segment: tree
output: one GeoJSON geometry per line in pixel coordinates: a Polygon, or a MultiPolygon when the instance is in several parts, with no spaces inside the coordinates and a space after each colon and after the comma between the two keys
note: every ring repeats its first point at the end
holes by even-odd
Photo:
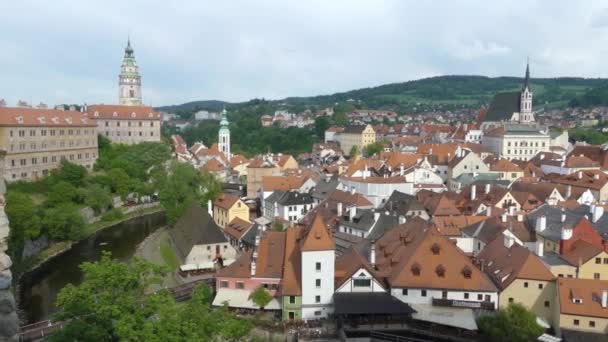
{"type": "Polygon", "coordinates": [[[525,342],[534,340],[544,332],[544,329],[536,323],[536,316],[530,311],[520,304],[510,304],[508,307],[500,309],[496,315],[491,315],[483,316],[478,319],[478,324],[482,333],[487,336],[489,340],[500,342],[525,342]]]}
{"type": "Polygon", "coordinates": [[[336,125],[341,126],[346,126],[348,123],[348,118],[345,112],[335,112],[334,117],[334,121],[336,125]]]}
{"type": "Polygon", "coordinates": [[[87,172],[86,167],[72,163],[62,159],[60,168],[52,171],[51,174],[52,177],[49,179],[55,179],[59,181],[64,181],[68,182],[74,186],[80,186],[86,176],[87,172]]]}
{"type": "Polygon", "coordinates": [[[330,123],[329,119],[325,116],[319,116],[315,118],[314,127],[316,136],[320,139],[324,139],[325,131],[329,128],[330,124],[330,123]]]}
{"type": "Polygon", "coordinates": [[[60,310],[57,319],[67,320],[66,327],[50,336],[50,341],[149,341],[153,342],[170,341],[207,341],[218,339],[229,341],[240,341],[248,335],[253,326],[248,319],[239,319],[225,308],[211,309],[212,293],[206,285],[199,285],[193,291],[191,301],[178,306],[168,291],[148,292],[149,286],[159,285],[166,269],[147,261],[135,258],[132,262],[126,263],[112,259],[109,253],[104,253],[99,261],[82,263],[81,267],[84,273],[82,284],[75,286],[70,284],[61,290],[58,296],[57,305],[60,310]]]}
{"type": "Polygon", "coordinates": [[[254,305],[255,304],[263,310],[272,300],[273,298],[270,294],[263,286],[259,286],[250,294],[249,299],[253,301],[254,305]]]}
{"type": "Polygon", "coordinates": [[[283,223],[277,220],[276,219],[272,226],[272,230],[277,231],[283,231],[285,229],[283,223]]]}
{"type": "Polygon", "coordinates": [[[110,207],[112,203],[112,198],[110,192],[107,188],[102,186],[98,184],[93,183],[88,185],[81,190],[81,196],[84,200],[84,204],[94,210],[96,214],[99,214],[110,207]]]}
{"type": "Polygon", "coordinates": [[[6,204],[5,211],[10,223],[10,241],[9,245],[14,256],[20,255],[24,241],[30,239],[34,239],[40,236],[42,224],[38,211],[30,196],[19,192],[8,192],[6,195],[6,204]]]}
{"type": "Polygon", "coordinates": [[[365,147],[365,151],[367,155],[368,156],[373,156],[374,154],[382,152],[384,149],[384,144],[381,142],[374,142],[376,143],[369,144],[365,147]]]}
{"type": "Polygon", "coordinates": [[[62,180],[51,186],[50,190],[48,193],[48,197],[44,204],[48,207],[50,207],[58,205],[62,203],[78,202],[81,194],[76,187],[67,181],[62,180]]]}
{"type": "Polygon", "coordinates": [[[44,227],[47,231],[49,235],[49,238],[56,240],[75,240],[81,237],[85,224],[84,220],[76,206],[70,203],[61,203],[54,207],[46,209],[44,212],[44,217],[42,221],[44,227]]]}
{"type": "Polygon", "coordinates": [[[349,153],[349,156],[352,158],[354,158],[360,154],[358,146],[354,145],[351,149],[349,153]]]}

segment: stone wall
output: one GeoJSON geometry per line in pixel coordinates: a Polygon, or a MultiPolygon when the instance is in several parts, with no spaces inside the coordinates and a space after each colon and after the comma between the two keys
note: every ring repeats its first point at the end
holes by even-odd
{"type": "MultiPolygon", "coordinates": [[[[18,341],[19,321],[16,310],[16,304],[12,291],[11,293],[12,277],[10,268],[12,264],[10,257],[6,254],[9,231],[9,222],[4,209],[5,205],[4,191],[0,191],[0,196],[0,341],[18,341]]],[[[4,181],[0,180],[1,185],[0,190],[5,190],[4,181]]]]}

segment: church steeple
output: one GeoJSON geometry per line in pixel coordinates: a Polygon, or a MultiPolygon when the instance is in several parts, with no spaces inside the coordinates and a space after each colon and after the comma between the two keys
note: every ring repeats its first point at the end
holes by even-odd
{"type": "Polygon", "coordinates": [[[121,67],[121,72],[119,76],[119,104],[124,105],[137,106],[142,105],[141,86],[141,77],[139,74],[137,65],[134,54],[134,50],[131,45],[129,36],[127,43],[127,45],[124,51],[124,55],[121,67]]]}
{"type": "Polygon", "coordinates": [[[530,79],[529,62],[529,58],[526,65],[525,77],[523,85],[522,90],[520,94],[520,101],[519,122],[528,124],[535,121],[534,114],[532,111],[532,104],[533,94],[530,87],[530,79]]]}
{"type": "Polygon", "coordinates": [[[528,57],[526,68],[524,82],[522,90],[525,90],[527,87],[529,90],[529,80],[530,76],[529,65],[529,59],[528,57]]]}

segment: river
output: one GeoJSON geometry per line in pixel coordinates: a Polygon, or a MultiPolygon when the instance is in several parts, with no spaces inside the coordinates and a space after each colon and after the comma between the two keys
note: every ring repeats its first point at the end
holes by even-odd
{"type": "Polygon", "coordinates": [[[139,244],[151,233],[165,224],[164,213],[159,212],[131,219],[100,231],[86,239],[74,244],[70,250],[56,257],[32,272],[23,275],[20,281],[20,293],[19,308],[21,312],[21,318],[23,322],[31,323],[47,319],[55,312],[56,308],[54,304],[58,293],[63,287],[70,283],[75,285],[81,283],[83,275],[79,267],[82,262],[89,261],[95,261],[99,259],[103,251],[110,251],[113,257],[123,261],[131,260],[139,244]]]}

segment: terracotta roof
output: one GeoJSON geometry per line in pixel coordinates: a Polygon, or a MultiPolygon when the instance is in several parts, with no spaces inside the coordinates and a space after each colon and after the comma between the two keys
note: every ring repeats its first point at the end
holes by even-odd
{"type": "Polygon", "coordinates": [[[366,197],[359,193],[355,193],[347,192],[340,190],[335,190],[328,198],[329,201],[344,203],[342,204],[360,207],[372,206],[373,205],[366,197]]]}
{"type": "Polygon", "coordinates": [[[337,289],[360,269],[364,269],[371,274],[373,278],[377,278],[376,271],[371,266],[366,258],[355,248],[352,246],[347,250],[343,254],[336,258],[335,265],[335,288],[337,289]]]}
{"type": "Polygon", "coordinates": [[[600,163],[596,161],[594,161],[585,156],[580,156],[570,155],[566,160],[566,167],[573,168],[575,168],[599,167],[600,163]]]}
{"type": "Polygon", "coordinates": [[[302,186],[307,179],[306,177],[288,176],[264,176],[262,180],[262,187],[265,192],[270,192],[278,190],[285,191],[293,190],[298,189],[302,186]]]}
{"type": "Polygon", "coordinates": [[[467,256],[462,253],[451,240],[444,236],[434,228],[426,228],[413,225],[407,226],[407,222],[390,230],[376,243],[376,250],[377,266],[379,274],[384,274],[391,287],[404,288],[419,288],[452,289],[475,291],[497,291],[496,287],[488,277],[474,266],[467,256]]]}
{"type": "Polygon", "coordinates": [[[349,177],[356,173],[358,171],[362,171],[366,169],[366,167],[369,169],[378,169],[382,166],[382,162],[378,160],[370,159],[359,159],[351,162],[346,170],[342,175],[349,177]]]}
{"type": "Polygon", "coordinates": [[[584,145],[576,144],[570,154],[571,155],[578,156],[582,155],[594,161],[599,163],[602,169],[608,169],[608,151],[601,146],[593,145],[584,145]]]}
{"type": "Polygon", "coordinates": [[[604,250],[597,247],[584,240],[578,240],[574,242],[567,253],[561,255],[562,258],[572,265],[577,266],[581,264],[585,263],[599,254],[604,250]]]}
{"type": "Polygon", "coordinates": [[[558,284],[558,291],[559,305],[561,313],[570,315],[581,316],[596,317],[608,319],[608,309],[602,308],[601,303],[602,291],[608,290],[608,280],[603,280],[572,278],[559,278],[557,282],[558,284]],[[580,304],[574,304],[574,298],[581,300],[580,304]]]}
{"type": "Polygon", "coordinates": [[[87,107],[87,114],[90,118],[97,119],[111,119],[134,120],[161,120],[161,113],[157,112],[150,106],[136,106],[114,105],[92,105],[87,107]]]}
{"type": "Polygon", "coordinates": [[[304,251],[312,251],[331,250],[335,250],[335,244],[330,235],[327,228],[320,215],[317,214],[313,222],[311,227],[306,236],[303,242],[301,250],[304,251]]]}
{"type": "Polygon", "coordinates": [[[285,248],[286,232],[282,231],[266,231],[262,233],[258,250],[258,257],[256,261],[256,277],[261,278],[281,278],[283,273],[283,267],[285,248]]]}
{"type": "Polygon", "coordinates": [[[574,172],[568,175],[564,175],[552,174],[546,175],[545,178],[555,183],[569,185],[597,190],[601,189],[608,181],[608,176],[603,172],[599,170],[587,170],[581,171],[574,172]]]}
{"type": "Polygon", "coordinates": [[[234,238],[240,240],[249,230],[253,225],[253,223],[243,220],[241,218],[235,217],[229,224],[224,227],[224,232],[234,238]]]}
{"type": "Polygon", "coordinates": [[[491,171],[502,172],[523,172],[523,170],[517,165],[511,162],[506,159],[500,159],[490,165],[490,169],[491,171]]]}
{"type": "Polygon", "coordinates": [[[251,278],[251,265],[253,250],[251,249],[246,251],[242,254],[231,264],[217,271],[216,276],[218,278],[226,277],[233,278],[251,278]]]}
{"type": "Polygon", "coordinates": [[[433,217],[432,221],[438,231],[444,235],[449,236],[461,236],[462,234],[461,229],[481,221],[489,219],[487,216],[471,216],[460,215],[456,216],[437,216],[433,217]]]}
{"type": "Polygon", "coordinates": [[[286,243],[284,265],[282,284],[282,288],[281,290],[283,295],[292,296],[299,296],[302,294],[301,283],[301,252],[299,244],[300,239],[303,232],[302,228],[289,227],[286,232],[286,243]]]}
{"type": "Polygon", "coordinates": [[[233,168],[238,166],[242,164],[246,164],[248,163],[248,159],[241,155],[236,154],[234,155],[233,155],[230,161],[230,166],[233,168]]]}
{"type": "Polygon", "coordinates": [[[422,190],[417,193],[417,198],[431,216],[438,216],[461,215],[461,213],[456,207],[454,199],[450,197],[450,193],[446,192],[439,193],[435,193],[428,190],[422,190]]]}
{"type": "Polygon", "coordinates": [[[236,202],[240,200],[241,199],[237,196],[233,195],[224,193],[220,193],[217,198],[213,201],[213,205],[224,209],[229,209],[233,207],[236,202]]]}
{"type": "Polygon", "coordinates": [[[485,272],[501,290],[506,288],[516,279],[525,279],[545,281],[550,281],[556,278],[539,257],[532,253],[526,248],[515,243],[508,249],[504,244],[504,238],[503,234],[499,234],[494,240],[487,245],[477,257],[478,260],[483,260],[485,272]]]}
{"type": "Polygon", "coordinates": [[[373,176],[369,177],[344,177],[349,179],[352,181],[363,183],[382,184],[387,184],[391,183],[395,184],[400,183],[405,183],[405,177],[401,176],[382,177],[376,176],[373,176]]]}
{"type": "Polygon", "coordinates": [[[82,113],[74,111],[65,111],[50,109],[24,108],[19,107],[0,107],[0,126],[31,127],[94,127],[98,124],[93,120],[88,118],[82,113]]]}
{"type": "Polygon", "coordinates": [[[208,160],[206,164],[201,169],[206,170],[212,172],[216,172],[223,171],[227,169],[222,163],[215,158],[211,158],[213,159],[208,160]]]}
{"type": "Polygon", "coordinates": [[[419,160],[420,160],[424,157],[418,154],[414,154],[398,153],[393,152],[386,156],[386,164],[390,166],[394,169],[401,167],[406,169],[411,167],[417,164],[419,160]]]}

